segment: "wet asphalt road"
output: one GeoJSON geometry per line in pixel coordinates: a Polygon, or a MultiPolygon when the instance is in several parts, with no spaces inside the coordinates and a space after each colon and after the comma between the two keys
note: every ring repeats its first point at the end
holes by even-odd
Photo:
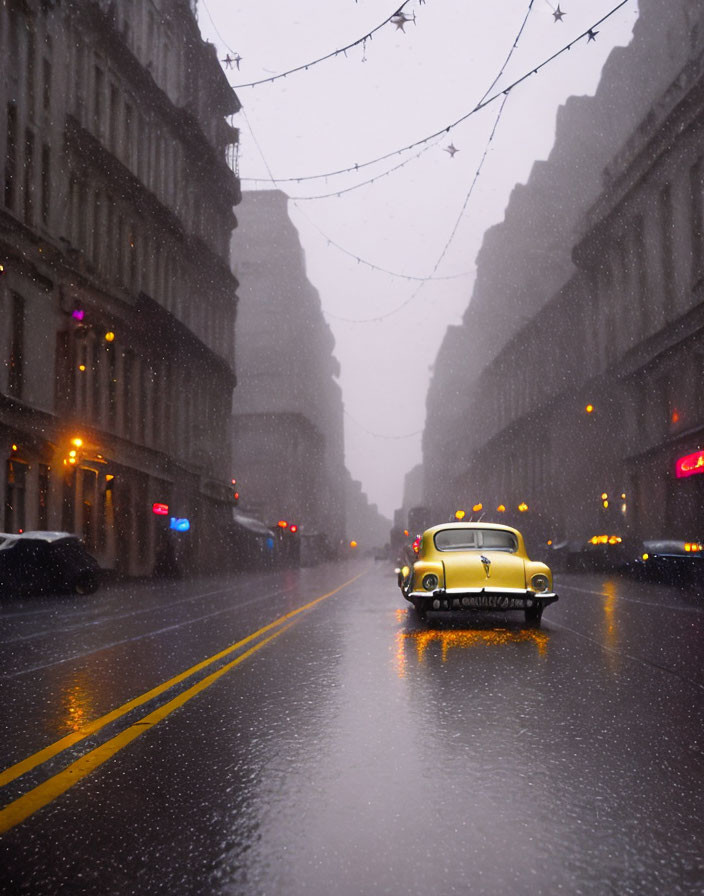
{"type": "Polygon", "coordinates": [[[0,602],[0,744],[3,770],[0,852],[0,892],[39,894],[291,894],[630,894],[704,894],[704,596],[597,575],[556,577],[560,601],[546,611],[541,629],[526,628],[520,615],[468,616],[419,624],[401,597],[389,566],[362,562],[305,570],[106,589],[88,598],[46,597],[0,602]]]}

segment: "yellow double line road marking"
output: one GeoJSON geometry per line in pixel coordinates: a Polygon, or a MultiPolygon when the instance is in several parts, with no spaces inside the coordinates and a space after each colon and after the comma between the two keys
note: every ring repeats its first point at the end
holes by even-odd
{"type": "Polygon", "coordinates": [[[350,585],[365,573],[361,573],[331,591],[284,615],[225,649],[96,720],[0,773],[0,786],[6,785],[32,769],[40,765],[138,707],[150,701],[186,679],[274,629],[278,630],[164,704],[101,745],[93,749],[47,780],[10,803],[0,811],[0,834],[6,832],[55,799],[89,774],[143,733],[211,685],[229,671],[289,628],[285,623],[350,585]]]}

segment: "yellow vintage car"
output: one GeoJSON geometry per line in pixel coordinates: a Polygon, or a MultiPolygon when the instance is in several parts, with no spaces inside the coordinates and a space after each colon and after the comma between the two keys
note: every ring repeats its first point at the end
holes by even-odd
{"type": "Polygon", "coordinates": [[[415,562],[398,570],[398,583],[404,596],[423,617],[427,611],[481,610],[486,611],[524,610],[526,622],[539,624],[545,607],[559,599],[553,590],[552,574],[548,565],[528,559],[523,537],[518,530],[501,524],[474,522],[466,523],[454,522],[431,527],[422,534],[415,562]]]}

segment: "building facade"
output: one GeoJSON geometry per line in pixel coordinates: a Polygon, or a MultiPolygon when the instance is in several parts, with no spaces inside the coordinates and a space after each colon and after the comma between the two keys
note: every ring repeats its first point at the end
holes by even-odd
{"type": "MultiPolygon", "coordinates": [[[[610,127],[611,143],[599,146],[600,177],[584,195],[580,213],[563,216],[564,241],[556,264],[547,268],[545,296],[478,364],[458,378],[449,374],[453,361],[482,335],[482,295],[462,326],[447,332],[439,374],[429,392],[429,424],[425,441],[426,499],[444,515],[480,502],[487,514],[521,526],[536,544],[548,539],[574,539],[609,531],[648,537],[670,535],[696,539],[704,534],[704,438],[704,407],[698,386],[704,367],[704,156],[704,15],[699,4],[678,0],[663,18],[660,5],[643,1],[632,44],[611,54],[595,97],[580,106],[581,127],[600,134],[610,127]],[[454,393],[457,401],[433,413],[442,393],[454,393]]],[[[546,164],[548,177],[558,186],[568,138],[558,123],[556,148],[546,164]]],[[[522,284],[517,285],[502,304],[505,316],[522,307],[522,284]]],[[[583,155],[574,152],[573,179],[580,176],[583,155]]],[[[540,198],[532,177],[526,188],[540,198]]]]}
{"type": "Polygon", "coordinates": [[[304,255],[297,232],[288,215],[288,197],[279,190],[247,191],[243,197],[239,227],[232,240],[233,256],[241,297],[237,327],[238,384],[233,401],[233,461],[241,509],[275,527],[279,520],[296,523],[302,541],[315,538],[325,545],[322,551],[335,554],[346,541],[343,406],[339,383],[339,364],[333,354],[334,339],[322,312],[319,295],[306,276],[304,255]]]}
{"type": "Polygon", "coordinates": [[[229,267],[229,235],[236,223],[232,207],[240,200],[239,182],[227,162],[238,132],[226,121],[240,107],[221,70],[213,47],[203,42],[197,26],[194,3],[183,0],[64,0],[10,0],[0,6],[0,159],[4,164],[0,217],[0,499],[4,530],[57,529],[79,533],[104,566],[132,575],[150,573],[168,535],[169,517],[190,520],[190,530],[178,545],[184,564],[206,567],[217,554],[216,535],[230,504],[229,409],[232,396],[236,281],[229,267]],[[152,513],[152,504],[168,506],[165,517],[152,513]]]}

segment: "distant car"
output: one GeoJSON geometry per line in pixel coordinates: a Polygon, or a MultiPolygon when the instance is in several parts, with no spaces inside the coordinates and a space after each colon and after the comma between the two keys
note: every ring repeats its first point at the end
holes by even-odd
{"type": "Polygon", "coordinates": [[[66,532],[33,531],[20,534],[0,533],[0,593],[29,594],[44,592],[70,592],[78,594],[90,594],[96,591],[100,582],[100,568],[97,560],[89,554],[78,537],[66,532]]]}
{"type": "Polygon", "coordinates": [[[578,570],[613,571],[626,568],[633,558],[634,543],[617,533],[593,535],[581,542],[569,544],[566,557],[566,569],[574,571],[578,570]]]}
{"type": "Polygon", "coordinates": [[[641,542],[636,555],[628,567],[640,577],[681,587],[695,585],[704,586],[704,545],[699,542],[674,539],[654,539],[641,542]]]}
{"type": "Polygon", "coordinates": [[[486,523],[449,523],[428,528],[422,535],[415,561],[398,569],[398,583],[404,596],[423,617],[429,611],[449,611],[466,610],[497,611],[522,610],[527,622],[539,624],[544,608],[559,599],[553,591],[552,573],[547,564],[528,559],[523,537],[519,531],[505,525],[486,523]]]}

